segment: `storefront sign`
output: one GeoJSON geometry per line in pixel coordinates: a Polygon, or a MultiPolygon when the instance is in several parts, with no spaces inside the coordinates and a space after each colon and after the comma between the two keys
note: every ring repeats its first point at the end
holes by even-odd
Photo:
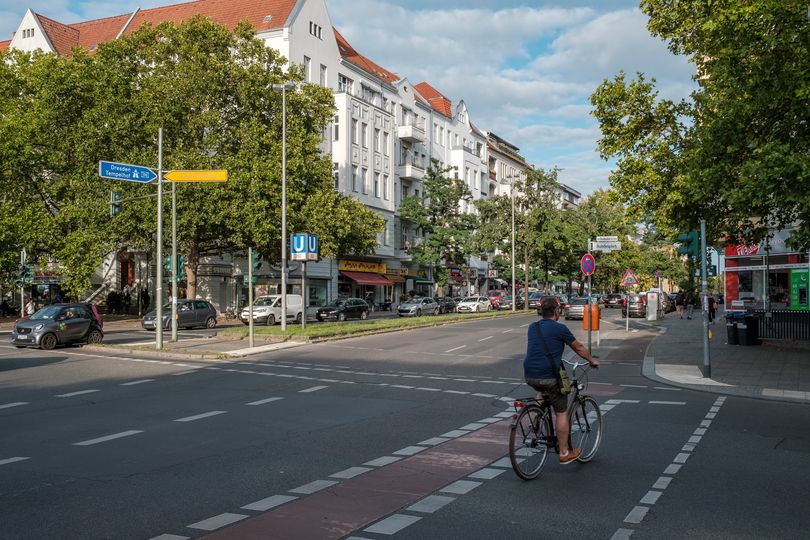
{"type": "Polygon", "coordinates": [[[729,272],[752,271],[757,270],[761,271],[767,268],[772,271],[775,270],[786,270],[798,268],[807,268],[807,263],[790,263],[788,264],[773,264],[766,267],[765,265],[747,266],[732,267],[728,266],[725,268],[725,272],[729,272]]]}
{"type": "Polygon", "coordinates": [[[340,271],[345,271],[366,272],[383,274],[387,273],[387,267],[386,263],[380,263],[346,260],[340,260],[338,264],[340,271]]]}
{"type": "Polygon", "coordinates": [[[810,299],[808,296],[810,293],[810,279],[808,279],[810,274],[807,269],[792,269],[790,276],[790,309],[795,310],[807,311],[810,310],[810,299]]]}
{"type": "Polygon", "coordinates": [[[449,268],[449,279],[453,281],[460,282],[464,282],[464,276],[462,270],[457,268],[449,268]]]}

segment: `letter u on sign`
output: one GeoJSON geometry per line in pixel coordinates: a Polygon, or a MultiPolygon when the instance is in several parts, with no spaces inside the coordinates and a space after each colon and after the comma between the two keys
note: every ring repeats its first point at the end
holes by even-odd
{"type": "Polygon", "coordinates": [[[292,236],[291,249],[291,260],[306,260],[307,256],[307,234],[295,234],[292,236]]]}
{"type": "Polygon", "coordinates": [[[319,257],[319,248],[318,237],[315,235],[309,234],[311,235],[307,235],[307,260],[317,261],[319,257]]]}

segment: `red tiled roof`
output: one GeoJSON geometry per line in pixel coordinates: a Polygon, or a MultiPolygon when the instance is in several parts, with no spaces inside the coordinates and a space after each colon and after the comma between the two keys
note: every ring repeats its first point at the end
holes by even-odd
{"type": "Polygon", "coordinates": [[[78,31],[79,35],[77,44],[87,50],[91,50],[101,43],[109,42],[115,40],[119,33],[131,16],[131,13],[69,25],[78,31]]]}
{"type": "Polygon", "coordinates": [[[416,85],[415,88],[428,102],[433,109],[449,118],[453,118],[451,101],[425,81],[416,85]]]}
{"type": "Polygon", "coordinates": [[[79,41],[79,31],[76,29],[40,15],[35,14],[46,35],[55,49],[56,53],[62,56],[66,56],[70,54],[72,48],[78,45],[79,41]]]}
{"type": "Polygon", "coordinates": [[[10,47],[11,40],[6,40],[8,41],[4,41],[0,42],[0,52],[2,52],[8,49],[9,45],[10,47]]]}
{"type": "Polygon", "coordinates": [[[372,74],[391,84],[401,79],[399,76],[383,68],[356,51],[338,31],[339,30],[333,28],[339,51],[342,57],[346,60],[354,64],[372,74]]]}

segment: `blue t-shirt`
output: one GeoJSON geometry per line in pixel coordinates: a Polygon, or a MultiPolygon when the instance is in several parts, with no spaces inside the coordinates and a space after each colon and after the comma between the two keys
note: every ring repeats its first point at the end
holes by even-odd
{"type": "Polygon", "coordinates": [[[527,352],[524,361],[524,378],[529,379],[555,379],[559,369],[566,344],[570,345],[575,339],[568,327],[550,319],[542,319],[537,323],[531,323],[528,328],[528,335],[527,352]],[[555,367],[553,372],[547,358],[546,351],[537,334],[537,325],[539,325],[555,367]]]}

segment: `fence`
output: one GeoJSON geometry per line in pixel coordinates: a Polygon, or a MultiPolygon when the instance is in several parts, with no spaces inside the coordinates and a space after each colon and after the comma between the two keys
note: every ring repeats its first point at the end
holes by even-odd
{"type": "Polygon", "coordinates": [[[759,331],[759,337],[763,339],[784,339],[810,341],[810,312],[792,311],[771,311],[757,310],[753,313],[757,315],[759,323],[758,327],[759,331]]]}

